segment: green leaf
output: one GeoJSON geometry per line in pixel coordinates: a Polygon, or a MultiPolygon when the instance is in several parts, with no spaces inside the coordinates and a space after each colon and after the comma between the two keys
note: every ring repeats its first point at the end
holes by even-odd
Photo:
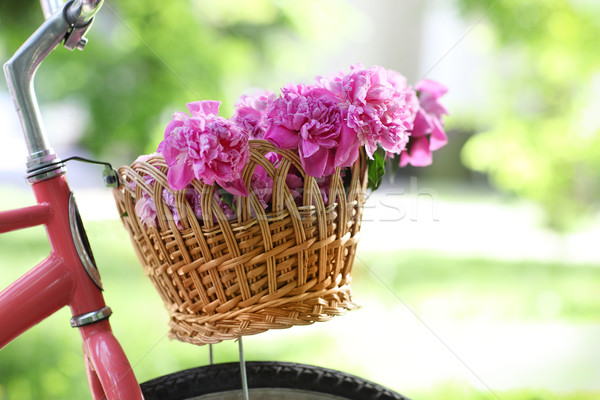
{"type": "Polygon", "coordinates": [[[220,201],[222,201],[226,204],[235,212],[237,211],[234,202],[234,195],[217,185],[219,194],[220,194],[220,201]]]}
{"type": "Polygon", "coordinates": [[[383,176],[385,173],[385,160],[386,152],[380,146],[373,155],[373,159],[367,159],[368,173],[368,188],[372,190],[376,190],[380,185],[382,181],[383,176]]]}

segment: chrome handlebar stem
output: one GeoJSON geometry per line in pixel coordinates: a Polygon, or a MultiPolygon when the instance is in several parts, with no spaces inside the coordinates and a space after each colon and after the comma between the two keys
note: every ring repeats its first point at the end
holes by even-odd
{"type": "Polygon", "coordinates": [[[41,5],[45,20],[46,19],[47,20],[59,10],[62,8],[63,4],[63,0],[40,0],[41,5]]]}
{"type": "Polygon", "coordinates": [[[102,0],[75,0],[61,6],[62,13],[53,8],[57,5],[56,0],[41,0],[45,6],[44,11],[52,15],[44,22],[4,65],[4,70],[9,90],[20,119],[29,154],[27,161],[27,173],[37,170],[49,164],[55,163],[59,160],[49,145],[46,136],[34,89],[34,79],[36,71],[43,60],[64,40],[67,48],[81,47],[84,40],[83,36],[91,24],[94,15],[102,4],[102,0]]]}
{"type": "Polygon", "coordinates": [[[17,51],[10,60],[5,63],[4,69],[10,94],[15,104],[21,123],[29,154],[27,165],[28,172],[41,164],[53,162],[57,158],[48,144],[34,89],[34,77],[38,67],[46,57],[65,37],[71,27],[64,17],[62,13],[56,13],[45,22],[33,34],[17,51]]]}
{"type": "MultiPolygon", "coordinates": [[[[68,11],[69,15],[69,19],[75,26],[85,26],[100,8],[104,0],[75,0],[68,11]],[[78,20],[76,24],[74,20],[78,20]],[[74,19],[70,19],[73,17],[74,15],[74,19]]],[[[46,20],[53,16],[58,11],[62,9],[63,5],[63,0],[40,0],[40,2],[44,16],[46,20]]]]}

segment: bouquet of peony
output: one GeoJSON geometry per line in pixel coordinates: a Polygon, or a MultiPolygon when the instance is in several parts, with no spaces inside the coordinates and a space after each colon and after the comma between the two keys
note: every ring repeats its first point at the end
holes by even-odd
{"type": "MultiPolygon", "coordinates": [[[[297,152],[305,173],[316,179],[325,205],[328,197],[329,177],[338,167],[342,175],[358,158],[362,147],[368,158],[368,187],[374,191],[380,185],[387,161],[397,162],[401,166],[426,166],[432,163],[432,152],[446,145],[447,137],[444,131],[442,117],[448,112],[438,99],[448,91],[443,85],[424,79],[413,88],[407,85],[406,79],[399,73],[376,66],[368,69],[360,65],[352,65],[350,72],[317,78],[312,85],[286,84],[279,95],[266,91],[253,96],[243,96],[236,105],[233,116],[228,119],[218,115],[220,101],[200,101],[187,104],[189,113],[176,112],[166,128],[164,138],[157,150],[164,158],[168,167],[167,178],[171,191],[163,189],[163,199],[171,209],[175,223],[179,224],[173,191],[186,190],[194,179],[208,185],[217,185],[220,189],[214,193],[226,218],[235,219],[236,196],[248,196],[249,190],[254,193],[265,211],[271,206],[273,181],[261,166],[256,167],[249,186],[242,180],[242,171],[249,158],[249,139],[264,139],[283,150],[291,150],[297,152]]],[[[145,194],[135,202],[136,212],[146,226],[156,226],[156,208],[149,195],[145,194]]],[[[298,204],[302,203],[303,180],[301,174],[291,168],[286,178],[286,183],[298,204]]],[[[198,218],[202,219],[200,194],[195,190],[187,190],[185,196],[198,218]]],[[[278,153],[267,153],[266,158],[276,167],[281,157],[278,153]]],[[[151,177],[146,182],[151,185],[151,177]]]]}

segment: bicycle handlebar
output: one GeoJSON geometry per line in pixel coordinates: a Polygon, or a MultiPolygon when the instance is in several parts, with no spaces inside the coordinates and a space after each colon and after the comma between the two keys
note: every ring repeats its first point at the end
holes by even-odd
{"type": "Polygon", "coordinates": [[[63,5],[61,0],[41,0],[43,10],[47,19],[16,52],[4,65],[4,69],[10,94],[13,99],[20,119],[29,153],[27,164],[27,172],[36,171],[45,166],[55,164],[58,159],[47,141],[33,85],[33,81],[37,68],[50,52],[64,40],[64,46],[70,49],[78,48],[82,50],[87,41],[84,37],[92,22],[94,16],[102,4],[104,0],[73,0],[63,5]]]}
{"type": "Polygon", "coordinates": [[[46,19],[47,20],[59,10],[61,9],[63,2],[62,0],[40,0],[41,5],[45,20],[46,19]]]}

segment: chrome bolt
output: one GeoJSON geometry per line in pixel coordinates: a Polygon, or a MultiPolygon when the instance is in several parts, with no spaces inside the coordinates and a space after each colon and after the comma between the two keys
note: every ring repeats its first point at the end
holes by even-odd
{"type": "Polygon", "coordinates": [[[78,50],[79,50],[83,51],[88,41],[88,39],[84,37],[83,36],[79,42],[78,42],[77,46],[76,46],[78,50]]]}

